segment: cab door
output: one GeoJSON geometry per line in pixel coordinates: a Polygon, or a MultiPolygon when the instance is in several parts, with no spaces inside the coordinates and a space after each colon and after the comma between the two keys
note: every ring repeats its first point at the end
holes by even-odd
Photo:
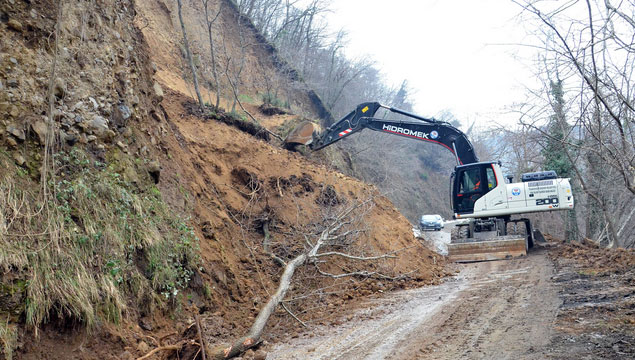
{"type": "Polygon", "coordinates": [[[476,201],[485,194],[484,189],[486,188],[482,168],[479,166],[472,165],[463,167],[457,169],[455,180],[453,201],[454,207],[454,211],[459,214],[474,213],[474,206],[476,201]]]}
{"type": "Polygon", "coordinates": [[[506,187],[504,183],[499,182],[493,163],[491,166],[485,168],[485,177],[487,181],[486,201],[485,205],[487,210],[503,209],[507,207],[506,196],[506,187]]]}

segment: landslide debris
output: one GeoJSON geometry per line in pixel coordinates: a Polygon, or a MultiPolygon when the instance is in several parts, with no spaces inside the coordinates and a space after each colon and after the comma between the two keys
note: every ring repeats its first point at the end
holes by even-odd
{"type": "Polygon", "coordinates": [[[560,287],[559,294],[563,302],[554,324],[557,331],[546,352],[549,356],[560,359],[580,359],[593,358],[618,359],[635,358],[635,250],[599,248],[589,240],[582,243],[559,243],[550,252],[550,256],[555,263],[556,273],[552,280],[560,287]]]}

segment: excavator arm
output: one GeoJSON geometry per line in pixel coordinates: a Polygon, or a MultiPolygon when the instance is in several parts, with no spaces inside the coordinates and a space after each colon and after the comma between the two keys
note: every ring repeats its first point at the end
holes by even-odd
{"type": "Polygon", "coordinates": [[[473,147],[463,132],[448,123],[429,118],[422,117],[402,110],[382,105],[376,102],[369,102],[358,105],[356,109],[320,133],[313,132],[311,138],[306,137],[302,138],[296,134],[291,134],[286,143],[301,143],[308,146],[313,150],[319,150],[355,133],[367,128],[372,130],[438,144],[446,148],[454,154],[459,165],[479,162],[473,147]],[[391,112],[402,115],[413,120],[396,120],[375,118],[374,116],[381,107],[391,112]]]}

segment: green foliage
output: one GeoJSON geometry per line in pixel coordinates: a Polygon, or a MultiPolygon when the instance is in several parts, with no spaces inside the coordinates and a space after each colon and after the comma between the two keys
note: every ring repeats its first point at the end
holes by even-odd
{"type": "Polygon", "coordinates": [[[263,94],[262,93],[261,97],[264,104],[270,105],[278,107],[283,107],[289,109],[290,105],[288,101],[284,101],[276,97],[275,94],[269,93],[271,92],[267,92],[263,94]]]}
{"type": "Polygon", "coordinates": [[[250,96],[246,94],[240,94],[238,97],[239,101],[243,103],[248,103],[252,104],[254,103],[254,99],[250,96]]]}
{"type": "MultiPolygon", "coordinates": [[[[548,126],[548,132],[549,136],[542,151],[544,159],[543,167],[548,170],[554,170],[560,177],[571,178],[574,174],[574,165],[571,159],[574,158],[573,149],[566,143],[572,141],[568,136],[571,127],[566,120],[564,94],[562,80],[555,82],[551,81],[552,106],[554,113],[550,119],[548,126]]],[[[576,240],[579,236],[576,211],[573,209],[562,214],[565,227],[565,238],[567,241],[576,240]]],[[[571,185],[575,188],[574,184],[571,185]]]]}
{"type": "Polygon", "coordinates": [[[568,149],[565,145],[565,136],[569,133],[570,127],[566,121],[564,110],[564,95],[561,81],[551,83],[554,113],[551,117],[548,127],[548,132],[549,136],[546,141],[546,145],[542,151],[544,158],[544,168],[550,170],[555,170],[558,175],[562,177],[572,177],[573,165],[567,154],[568,149]]]}
{"type": "Polygon", "coordinates": [[[68,153],[60,153],[55,156],[56,168],[63,169],[63,175],[49,184],[48,192],[54,196],[54,201],[41,202],[37,184],[0,176],[0,214],[13,214],[12,204],[23,199],[32,207],[32,211],[13,222],[10,228],[0,228],[0,264],[7,269],[11,269],[25,280],[24,308],[27,324],[36,327],[46,322],[53,314],[77,320],[91,326],[101,319],[117,323],[122,317],[130,299],[140,299],[153,290],[163,296],[149,296],[163,307],[165,299],[172,300],[180,290],[187,287],[200,262],[198,240],[185,220],[174,214],[162,201],[159,189],[153,185],[140,189],[128,183],[115,170],[116,162],[108,166],[90,159],[83,151],[75,149],[68,153]],[[10,186],[16,187],[13,191],[4,191],[10,186]]]}
{"type": "Polygon", "coordinates": [[[236,111],[232,111],[225,114],[229,115],[228,116],[235,120],[240,121],[247,121],[247,117],[243,114],[236,111]]]}

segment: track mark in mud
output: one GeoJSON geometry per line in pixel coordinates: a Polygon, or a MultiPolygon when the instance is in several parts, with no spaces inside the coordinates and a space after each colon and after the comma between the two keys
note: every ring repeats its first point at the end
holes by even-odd
{"type": "Polygon", "coordinates": [[[323,327],[313,332],[321,335],[314,337],[307,334],[293,342],[276,346],[271,355],[277,359],[383,359],[386,355],[394,352],[399,343],[410,336],[410,332],[416,329],[430,317],[439,311],[446,304],[453,301],[468,284],[468,280],[462,275],[441,285],[404,291],[388,295],[384,298],[370,299],[367,303],[367,307],[359,311],[354,315],[352,320],[336,328],[323,327]]]}

